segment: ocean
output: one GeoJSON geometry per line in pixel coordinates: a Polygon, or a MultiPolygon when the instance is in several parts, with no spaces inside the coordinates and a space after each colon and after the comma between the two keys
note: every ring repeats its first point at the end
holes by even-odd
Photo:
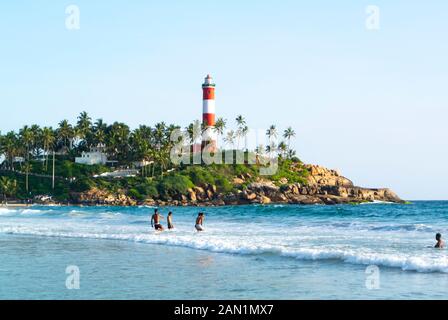
{"type": "Polygon", "coordinates": [[[150,228],[151,207],[58,207],[0,208],[0,299],[185,299],[189,300],[214,299],[448,299],[448,251],[434,249],[436,232],[444,234],[448,231],[448,201],[420,201],[405,205],[382,203],[328,206],[271,205],[265,206],[236,206],[209,208],[180,207],[160,209],[165,218],[169,210],[173,211],[175,230],[158,233],[150,228]],[[205,232],[197,233],[194,229],[196,215],[201,210],[205,212],[205,232]]]}

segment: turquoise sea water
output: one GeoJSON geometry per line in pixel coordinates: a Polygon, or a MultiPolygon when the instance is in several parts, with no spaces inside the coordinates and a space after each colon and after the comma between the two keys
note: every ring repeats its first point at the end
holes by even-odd
{"type": "MultiPolygon", "coordinates": [[[[199,208],[173,208],[176,230],[157,234],[149,227],[149,217],[154,208],[70,207],[34,207],[18,209],[0,209],[0,299],[339,299],[448,299],[448,251],[433,249],[435,233],[448,231],[448,202],[416,202],[410,205],[376,204],[329,206],[251,206],[206,208],[206,232],[199,234],[194,231],[194,221],[199,208]],[[79,270],[79,289],[67,289],[67,266],[76,266],[79,270]],[[374,274],[366,273],[366,268],[372,265],[378,266],[370,269],[374,274]]],[[[161,209],[165,217],[169,209],[161,209]]]]}

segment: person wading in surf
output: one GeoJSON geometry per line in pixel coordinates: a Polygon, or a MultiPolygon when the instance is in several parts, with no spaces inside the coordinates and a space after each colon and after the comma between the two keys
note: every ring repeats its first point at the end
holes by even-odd
{"type": "Polygon", "coordinates": [[[158,213],[158,209],[156,209],[155,208],[154,213],[151,218],[151,226],[154,227],[156,231],[162,231],[164,230],[163,227],[160,222],[163,217],[158,213]]]}
{"type": "Polygon", "coordinates": [[[174,227],[172,218],[172,214],[171,210],[168,214],[167,218],[167,222],[168,228],[169,230],[174,229],[174,227]]]}
{"type": "Polygon", "coordinates": [[[195,227],[198,232],[204,231],[204,229],[202,225],[203,225],[204,219],[205,218],[204,213],[200,212],[202,213],[199,213],[197,218],[196,221],[195,227]]]}
{"type": "Polygon", "coordinates": [[[437,244],[436,242],[435,248],[442,249],[444,248],[445,244],[443,240],[442,239],[442,235],[439,233],[437,233],[436,238],[437,244]]]}

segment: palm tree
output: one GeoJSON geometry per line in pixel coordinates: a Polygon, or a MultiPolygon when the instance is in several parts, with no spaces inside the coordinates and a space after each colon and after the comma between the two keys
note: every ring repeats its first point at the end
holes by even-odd
{"type": "Polygon", "coordinates": [[[226,127],[227,120],[222,118],[218,118],[215,124],[215,125],[214,129],[218,136],[218,138],[222,136],[226,127]]]}
{"type": "MultiPolygon", "coordinates": [[[[291,150],[290,143],[292,138],[296,136],[296,134],[292,127],[288,127],[284,132],[283,137],[288,140],[288,154],[291,150]]],[[[291,158],[290,156],[289,158],[291,158]]]]}
{"type": "Polygon", "coordinates": [[[37,125],[33,125],[30,127],[30,131],[32,135],[31,150],[34,157],[37,157],[42,149],[41,148],[40,144],[41,128],[37,125]]]}
{"type": "Polygon", "coordinates": [[[4,176],[0,178],[0,191],[3,196],[4,205],[5,204],[7,204],[7,197],[10,196],[14,195],[17,191],[17,181],[4,176]]]}
{"type": "Polygon", "coordinates": [[[189,125],[186,129],[187,132],[191,143],[191,145],[193,145],[197,143],[202,134],[202,125],[200,121],[199,120],[195,120],[194,122],[189,125]]]}
{"type": "Polygon", "coordinates": [[[246,121],[244,117],[242,115],[238,115],[236,119],[235,118],[237,125],[237,129],[235,135],[235,136],[237,140],[237,149],[239,149],[240,142],[240,138],[244,135],[243,131],[246,125],[246,121]]]}
{"type": "Polygon", "coordinates": [[[48,169],[48,155],[50,151],[54,149],[54,144],[56,139],[55,136],[54,132],[51,127],[44,127],[41,132],[41,139],[43,146],[43,147],[45,154],[45,160],[44,165],[46,172],[48,169]]]}
{"type": "Polygon", "coordinates": [[[291,159],[296,156],[296,151],[291,149],[289,149],[287,153],[288,158],[291,159]]]}
{"type": "Polygon", "coordinates": [[[23,169],[25,170],[26,174],[26,190],[28,193],[29,189],[29,173],[31,169],[30,158],[31,149],[35,143],[35,140],[38,138],[34,136],[36,128],[35,126],[32,131],[28,126],[25,126],[20,130],[19,135],[23,145],[25,146],[25,157],[26,161],[25,165],[23,169]]]}
{"type": "MultiPolygon", "coordinates": [[[[92,130],[91,131],[92,124],[91,119],[88,114],[88,113],[84,111],[80,113],[75,130],[77,134],[77,137],[80,139],[86,140],[86,139],[90,134],[92,130]]],[[[88,147],[90,147],[89,144],[88,147]]]]}
{"type": "Polygon", "coordinates": [[[93,144],[97,146],[100,145],[104,145],[106,142],[106,138],[107,124],[103,122],[103,120],[98,118],[93,127],[93,144]]]}
{"type": "Polygon", "coordinates": [[[57,137],[59,141],[65,149],[66,150],[71,150],[74,136],[74,130],[67,120],[64,120],[59,123],[59,127],[57,130],[57,137]]]}
{"type": "Polygon", "coordinates": [[[168,166],[170,159],[170,155],[169,148],[165,147],[163,148],[162,148],[157,152],[156,159],[160,166],[160,175],[163,176],[164,170],[165,170],[169,167],[168,166]]]}
{"type": "Polygon", "coordinates": [[[236,135],[234,130],[230,130],[229,132],[228,130],[226,137],[225,136],[224,141],[227,145],[231,145],[232,146],[232,150],[234,149],[235,141],[235,139],[236,135]]]}
{"type": "Polygon", "coordinates": [[[33,133],[29,127],[25,126],[19,131],[19,135],[22,145],[25,146],[25,160],[26,158],[28,162],[30,158],[30,152],[35,139],[34,138],[33,133]]]}
{"type": "Polygon", "coordinates": [[[282,156],[283,157],[287,156],[288,148],[288,147],[284,141],[282,141],[278,144],[277,148],[280,153],[282,156]]]}
{"type": "Polygon", "coordinates": [[[266,134],[268,138],[270,141],[277,138],[278,136],[277,130],[275,125],[271,125],[267,131],[266,134]]]}
{"type": "MultiPolygon", "coordinates": [[[[151,144],[152,128],[145,126],[141,126],[136,129],[131,133],[130,140],[130,147],[132,152],[132,156],[134,160],[144,162],[150,160],[152,155],[151,150],[151,144]]],[[[144,177],[146,168],[143,166],[141,172],[144,177]]]]}
{"type": "Polygon", "coordinates": [[[244,117],[242,115],[238,115],[236,119],[236,122],[238,127],[242,127],[246,125],[246,121],[244,117]]]}
{"type": "Polygon", "coordinates": [[[276,152],[278,151],[278,147],[275,143],[275,142],[271,141],[273,142],[270,142],[270,144],[266,146],[266,152],[268,153],[270,158],[272,158],[272,155],[276,152]]]}
{"type": "Polygon", "coordinates": [[[9,170],[14,170],[14,158],[19,154],[20,148],[19,141],[18,137],[15,132],[11,131],[4,135],[2,141],[1,152],[5,154],[6,160],[8,164],[9,170]]]}
{"type": "Polygon", "coordinates": [[[107,149],[108,153],[115,157],[118,161],[124,160],[128,157],[129,143],[130,130],[128,126],[123,123],[116,122],[107,128],[106,137],[106,141],[107,149]]]}
{"type": "Polygon", "coordinates": [[[249,127],[248,126],[244,126],[240,131],[241,137],[244,139],[245,143],[245,148],[247,152],[247,143],[246,138],[249,131],[249,127]]]}
{"type": "Polygon", "coordinates": [[[32,169],[32,166],[30,162],[28,160],[27,164],[26,162],[23,168],[25,171],[26,179],[25,183],[26,181],[26,188],[27,194],[29,191],[29,174],[32,169]]]}
{"type": "MultiPolygon", "coordinates": [[[[156,124],[153,132],[154,142],[154,159],[159,165],[161,173],[161,176],[163,176],[164,170],[168,169],[170,161],[170,150],[173,144],[170,138],[173,131],[180,128],[180,127],[172,125],[168,126],[163,122],[156,124]]],[[[155,165],[153,165],[153,176],[154,172],[155,165]]]]}

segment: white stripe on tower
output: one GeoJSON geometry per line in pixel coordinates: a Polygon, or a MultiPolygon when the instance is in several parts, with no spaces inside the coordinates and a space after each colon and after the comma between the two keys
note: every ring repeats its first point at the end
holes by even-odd
{"type": "Polygon", "coordinates": [[[215,114],[215,100],[204,100],[203,103],[203,113],[205,114],[209,113],[210,114],[215,114]]]}

